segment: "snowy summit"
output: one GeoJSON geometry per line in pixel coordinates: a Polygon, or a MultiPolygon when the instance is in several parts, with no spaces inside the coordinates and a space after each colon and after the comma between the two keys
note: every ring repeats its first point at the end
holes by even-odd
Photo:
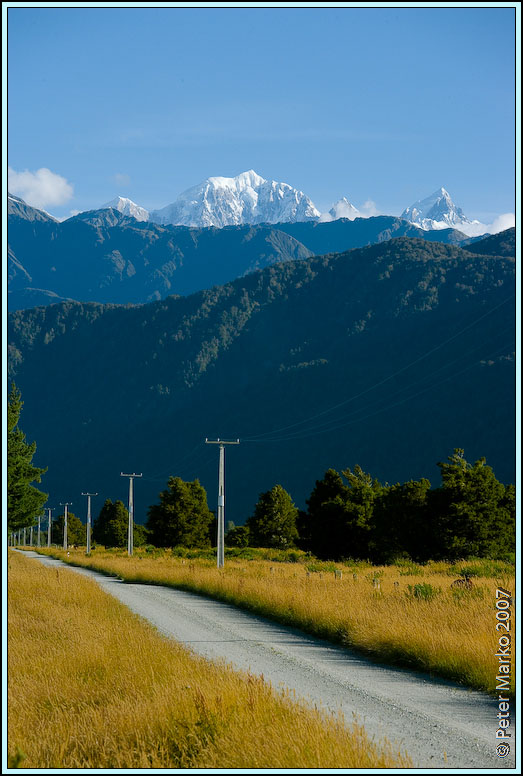
{"type": "Polygon", "coordinates": [[[452,228],[459,229],[474,224],[479,224],[479,221],[472,221],[466,217],[461,209],[454,204],[448,192],[442,187],[425,199],[419,200],[402,212],[401,218],[406,219],[424,230],[452,228]]]}
{"type": "Polygon", "coordinates": [[[302,192],[285,183],[265,180],[252,169],[235,177],[212,177],[182,193],[175,202],[161,209],[150,212],[150,220],[156,223],[192,226],[197,227],[219,227],[234,225],[305,221],[318,219],[320,214],[310,199],[302,192]]]}
{"type": "Polygon", "coordinates": [[[329,214],[333,220],[344,218],[351,220],[361,216],[360,212],[345,196],[335,203],[329,211],[329,214]]]}
{"type": "Polygon", "coordinates": [[[117,210],[121,213],[133,217],[139,221],[149,221],[149,212],[145,209],[139,206],[130,199],[118,196],[110,202],[103,205],[101,209],[113,208],[117,210]]]}

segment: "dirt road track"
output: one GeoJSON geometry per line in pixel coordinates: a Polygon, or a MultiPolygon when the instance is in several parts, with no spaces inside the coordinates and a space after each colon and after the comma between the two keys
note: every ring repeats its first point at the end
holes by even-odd
{"type": "Polygon", "coordinates": [[[435,679],[427,675],[376,664],[350,651],[219,602],[193,594],[153,585],[128,584],[86,569],[74,568],[54,559],[25,551],[26,556],[36,558],[47,566],[63,566],[96,580],[100,586],[154,625],[159,631],[209,659],[229,662],[236,668],[263,675],[275,688],[286,687],[312,704],[334,711],[341,709],[349,722],[355,714],[370,736],[378,740],[385,737],[409,754],[417,768],[481,769],[514,768],[515,736],[513,725],[511,755],[502,759],[496,755],[497,701],[485,694],[466,689],[448,681],[435,679]]]}

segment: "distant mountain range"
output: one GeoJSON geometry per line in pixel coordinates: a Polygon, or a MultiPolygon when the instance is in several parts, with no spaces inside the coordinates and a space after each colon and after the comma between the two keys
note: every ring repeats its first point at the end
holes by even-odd
{"type": "MultiPolygon", "coordinates": [[[[98,209],[113,208],[140,221],[148,221],[162,225],[183,225],[197,228],[286,223],[335,220],[341,218],[352,220],[363,215],[345,196],[338,200],[327,213],[321,214],[310,198],[289,184],[265,179],[252,169],[233,177],[210,177],[201,183],[186,190],[171,204],[158,210],[149,211],[127,198],[119,196],[98,209]]],[[[460,208],[455,205],[447,191],[442,188],[430,196],[417,202],[404,210],[401,217],[426,230],[453,228],[481,227],[480,222],[468,219],[460,208]]]]}
{"type": "Polygon", "coordinates": [[[18,198],[10,196],[8,202],[8,273],[10,310],[50,304],[66,299],[107,303],[143,303],[174,294],[183,295],[224,283],[271,264],[379,243],[394,237],[406,236],[452,244],[466,245],[471,239],[454,229],[423,230],[403,219],[387,216],[349,220],[344,218],[324,223],[315,220],[269,224],[198,228],[156,224],[142,218],[142,214],[127,200],[118,202],[120,210],[114,207],[81,213],[61,223],[48,214],[31,207],[18,198]]]}
{"type": "MultiPolygon", "coordinates": [[[[514,482],[514,231],[462,247],[404,236],[346,252],[274,263],[228,283],[181,298],[172,296],[149,304],[120,306],[70,302],[14,312],[9,317],[9,370],[23,393],[24,405],[21,425],[29,440],[38,441],[36,464],[50,467],[40,487],[50,492],[50,504],[76,500],[87,488],[101,494],[93,509],[98,510],[106,498],[127,498],[121,471],[144,471],[135,489],[136,514],[140,523],[171,475],[201,479],[215,508],[217,481],[217,452],[204,444],[205,437],[241,438],[241,447],[227,452],[227,518],[242,523],[251,513],[260,493],[280,482],[301,507],[325,469],[359,466],[388,483],[425,476],[439,484],[437,465],[456,447],[463,447],[468,461],[484,455],[502,481],[514,482]]],[[[192,255],[188,247],[225,234],[227,240],[214,255],[215,264],[241,243],[289,238],[284,250],[302,251],[306,234],[313,241],[344,239],[342,229],[363,228],[362,219],[351,222],[284,224],[285,228],[254,227],[196,230],[123,221],[114,227],[95,226],[78,217],[60,225],[30,221],[34,229],[47,228],[55,246],[55,269],[63,279],[80,271],[93,246],[100,239],[102,247],[94,265],[103,264],[107,249],[117,250],[110,231],[122,230],[141,247],[143,259],[153,264],[153,246],[162,240],[162,250],[185,234],[183,264],[192,255]],[[59,247],[69,234],[75,235],[75,254],[59,247]]],[[[121,249],[121,282],[134,276],[121,249]]],[[[417,228],[397,218],[400,228],[417,228]]],[[[111,209],[109,216],[126,219],[111,209]]]]}

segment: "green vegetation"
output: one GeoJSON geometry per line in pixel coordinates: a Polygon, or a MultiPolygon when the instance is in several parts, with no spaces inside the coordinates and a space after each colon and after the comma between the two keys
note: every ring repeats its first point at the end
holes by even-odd
{"type": "MultiPolygon", "coordinates": [[[[108,548],[117,547],[126,547],[128,535],[129,513],[122,501],[118,500],[114,502],[107,498],[98,516],[94,521],[93,526],[93,540],[98,543],[108,548]]],[[[145,526],[134,523],[133,543],[136,547],[145,545],[148,541],[148,532],[145,526]]]]}
{"type": "MultiPolygon", "coordinates": [[[[250,557],[251,548],[262,548],[266,551],[290,551],[298,559],[300,550],[324,561],[366,560],[379,564],[395,562],[401,564],[402,575],[416,575],[420,569],[417,564],[429,561],[475,558],[510,559],[515,551],[515,487],[501,484],[483,457],[473,464],[466,461],[463,450],[456,448],[447,461],[438,464],[442,472],[442,487],[431,489],[428,479],[384,486],[357,466],[339,473],[331,468],[317,481],[308,501],[308,512],[299,512],[287,491],[280,484],[260,495],[253,514],[242,527],[229,521],[225,541],[228,551],[234,549],[234,557],[250,557]]],[[[135,547],[147,545],[147,549],[171,547],[180,553],[203,548],[211,558],[216,521],[208,507],[206,491],[197,479],[187,483],[179,477],[170,477],[158,503],[149,507],[147,526],[135,525],[135,547]]],[[[94,541],[107,548],[127,546],[128,512],[123,503],[107,499],[92,527],[94,541]]],[[[68,526],[69,544],[84,545],[86,540],[86,526],[70,512],[68,526]]],[[[52,542],[62,544],[64,518],[62,514],[53,523],[52,542]]],[[[469,577],[463,568],[455,572],[469,577]]]]}
{"type": "Polygon", "coordinates": [[[98,516],[94,521],[93,526],[93,540],[98,543],[108,548],[113,547],[127,547],[127,540],[129,517],[129,513],[122,501],[118,500],[113,503],[110,498],[106,500],[98,516]]]}
{"type": "Polygon", "coordinates": [[[149,539],[152,544],[161,547],[185,546],[190,547],[206,547],[211,545],[211,529],[213,522],[213,513],[208,509],[206,492],[198,480],[191,482],[185,482],[179,477],[169,477],[168,488],[160,493],[160,503],[149,507],[147,525],[149,539]]]}
{"type": "Polygon", "coordinates": [[[323,559],[366,558],[378,563],[389,563],[401,558],[416,561],[475,557],[508,558],[515,549],[515,506],[513,485],[505,486],[497,480],[493,471],[483,457],[471,465],[466,461],[463,450],[456,448],[446,462],[439,463],[442,475],[442,487],[431,489],[429,480],[411,481],[402,484],[382,485],[358,467],[341,472],[347,483],[337,471],[329,469],[322,480],[318,481],[308,501],[308,512],[301,514],[299,522],[300,538],[298,545],[323,559]]]}
{"type": "Polygon", "coordinates": [[[474,254],[513,257],[516,253],[515,226],[499,233],[485,237],[480,240],[474,241],[469,245],[463,245],[464,249],[474,254]]]}
{"type": "Polygon", "coordinates": [[[25,398],[24,420],[54,466],[46,477],[46,489],[58,494],[65,481],[72,492],[81,492],[88,480],[100,492],[111,495],[115,474],[108,462],[120,460],[123,450],[138,450],[150,476],[141,480],[136,498],[145,506],[136,519],[141,523],[157,495],[156,474],[179,455],[183,467],[169,471],[189,482],[198,477],[209,493],[216,479],[215,462],[203,464],[203,456],[185,457],[211,433],[218,437],[221,418],[231,436],[254,442],[230,453],[227,475],[227,514],[239,527],[253,512],[257,495],[278,482],[292,494],[293,501],[303,509],[316,479],[330,466],[339,472],[357,464],[383,484],[438,477],[436,462],[459,444],[475,460],[485,454],[501,482],[514,482],[514,346],[514,262],[512,257],[477,255],[458,247],[403,237],[342,253],[283,262],[187,297],[169,297],[153,303],[124,307],[69,302],[13,313],[9,319],[10,368],[25,398]],[[82,439],[81,467],[64,439],[82,439]],[[55,374],[68,363],[68,380],[43,381],[42,374],[55,374]]]}
{"type": "MultiPolygon", "coordinates": [[[[69,511],[67,521],[67,543],[71,546],[85,546],[86,542],[86,526],[74,513],[69,511]]],[[[65,514],[61,514],[52,522],[51,535],[51,542],[63,547],[65,514]]]]}
{"type": "Polygon", "coordinates": [[[276,485],[269,491],[261,494],[255,508],[254,514],[247,520],[246,526],[248,533],[248,542],[254,547],[262,547],[284,549],[294,546],[298,536],[296,525],[298,510],[293,503],[291,497],[281,485],[276,485]]]}
{"type": "Polygon", "coordinates": [[[36,450],[36,443],[27,443],[25,435],[18,426],[22,406],[21,393],[12,382],[8,401],[7,424],[8,435],[7,440],[8,455],[7,464],[8,503],[7,527],[8,533],[15,530],[35,524],[37,515],[42,512],[42,507],[47,498],[47,494],[43,493],[30,483],[41,481],[41,476],[48,470],[33,465],[32,460],[36,450]]]}

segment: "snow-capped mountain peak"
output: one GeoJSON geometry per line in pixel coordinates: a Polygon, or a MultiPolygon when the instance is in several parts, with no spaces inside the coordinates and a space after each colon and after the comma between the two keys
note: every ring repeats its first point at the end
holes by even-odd
{"type": "Polygon", "coordinates": [[[222,177],[210,177],[207,181],[209,184],[217,187],[229,188],[241,191],[249,187],[255,189],[266,183],[265,179],[258,175],[255,171],[251,169],[232,178],[222,177]]]}
{"type": "Polygon", "coordinates": [[[335,220],[342,218],[353,220],[361,215],[359,210],[345,197],[341,197],[332,207],[329,211],[329,215],[335,220]]]}
{"type": "Polygon", "coordinates": [[[118,196],[116,198],[102,206],[102,209],[112,208],[118,210],[120,213],[134,217],[138,221],[149,221],[149,212],[145,209],[139,206],[130,199],[118,196]]]}
{"type": "Polygon", "coordinates": [[[211,177],[182,193],[175,202],[168,206],[150,213],[150,220],[162,224],[171,224],[201,227],[221,227],[231,225],[288,222],[317,220],[320,214],[312,202],[303,192],[299,191],[288,184],[264,179],[253,170],[249,170],[234,177],[211,177]]]}
{"type": "Polygon", "coordinates": [[[460,207],[456,206],[447,190],[442,187],[423,200],[419,200],[402,212],[401,217],[408,220],[425,230],[433,229],[454,228],[460,228],[460,226],[476,223],[467,218],[460,207]]]}

